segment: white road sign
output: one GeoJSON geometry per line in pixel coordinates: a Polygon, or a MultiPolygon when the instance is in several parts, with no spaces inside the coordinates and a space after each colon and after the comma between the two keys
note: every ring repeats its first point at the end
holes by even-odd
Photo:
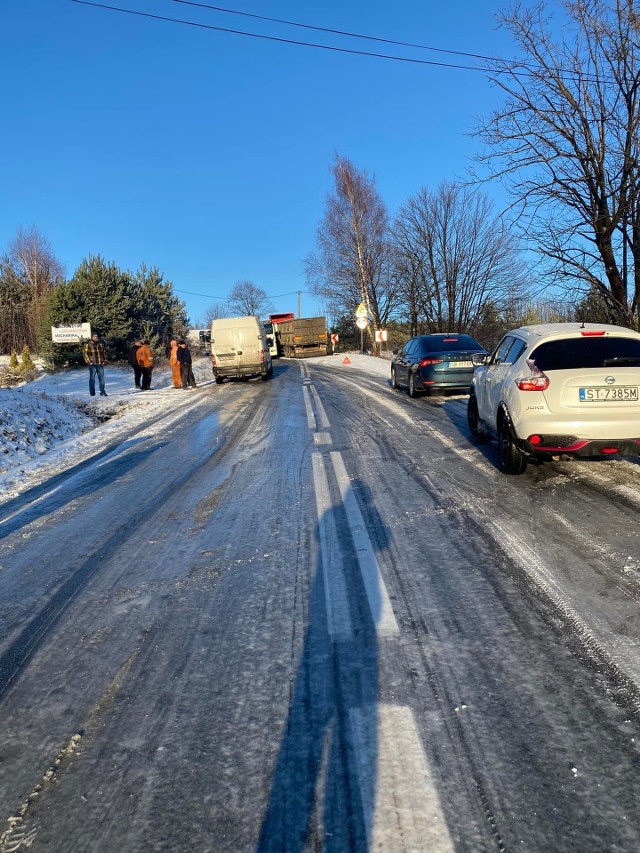
{"type": "Polygon", "coordinates": [[[90,323],[82,323],[80,324],[59,324],[51,327],[52,339],[53,343],[76,343],[82,340],[87,340],[91,338],[91,327],[90,323]]]}
{"type": "Polygon", "coordinates": [[[368,325],[368,320],[366,316],[358,316],[356,319],[356,324],[359,329],[365,329],[368,325]]]}
{"type": "Polygon", "coordinates": [[[375,333],[375,338],[376,342],[386,342],[387,340],[387,331],[385,330],[377,330],[375,333]]]}

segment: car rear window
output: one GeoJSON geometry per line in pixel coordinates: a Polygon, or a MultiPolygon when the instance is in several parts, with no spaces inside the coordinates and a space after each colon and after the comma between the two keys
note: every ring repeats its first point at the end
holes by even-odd
{"type": "Polygon", "coordinates": [[[426,339],[429,344],[425,351],[438,352],[452,352],[472,350],[479,352],[484,352],[484,348],[474,339],[468,335],[460,335],[453,334],[435,338],[433,337],[426,339]]]}
{"type": "Polygon", "coordinates": [[[608,367],[640,366],[640,340],[629,338],[608,336],[604,337],[585,337],[554,340],[542,343],[533,351],[530,357],[540,370],[589,369],[608,367]]]}

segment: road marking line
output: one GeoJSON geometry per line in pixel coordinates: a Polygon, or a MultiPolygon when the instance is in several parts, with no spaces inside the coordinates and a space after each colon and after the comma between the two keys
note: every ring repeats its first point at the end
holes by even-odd
{"type": "Polygon", "coordinates": [[[312,464],[322,568],[329,635],[337,640],[348,640],[352,638],[352,629],[342,557],[324,462],[322,454],[315,452],[312,455],[312,464]]]}
{"type": "Polygon", "coordinates": [[[360,569],[377,634],[381,636],[396,635],[400,633],[387,590],[361,513],[340,452],[332,451],[330,455],[336,478],[355,546],[360,569]]]}
{"type": "Polygon", "coordinates": [[[303,386],[302,390],[303,394],[307,420],[307,424],[309,429],[316,430],[316,422],[314,414],[312,408],[308,388],[303,386]]]}
{"type": "Polygon", "coordinates": [[[448,853],[454,849],[428,762],[422,746],[411,708],[386,704],[351,709],[349,713],[350,730],[355,749],[357,773],[367,836],[367,849],[381,851],[428,851],[432,853],[448,853]]]}
{"type": "Polygon", "coordinates": [[[319,417],[320,417],[320,424],[323,429],[329,429],[331,425],[328,419],[326,412],[318,394],[316,387],[313,385],[311,385],[311,390],[319,417]]]}
{"type": "Polygon", "coordinates": [[[332,439],[330,433],[326,432],[314,432],[314,443],[317,445],[328,445],[332,444],[332,439]]]}

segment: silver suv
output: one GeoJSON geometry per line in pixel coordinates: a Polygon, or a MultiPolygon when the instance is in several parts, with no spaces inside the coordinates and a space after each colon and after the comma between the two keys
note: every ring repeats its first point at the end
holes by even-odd
{"type": "Polygon", "coordinates": [[[473,355],[475,367],[468,406],[468,421],[471,432],[475,437],[496,436],[498,443],[500,469],[507,474],[522,474],[529,462],[573,456],[592,457],[623,455],[640,456],[640,333],[616,326],[570,323],[557,323],[524,327],[508,332],[491,356],[473,355]]]}

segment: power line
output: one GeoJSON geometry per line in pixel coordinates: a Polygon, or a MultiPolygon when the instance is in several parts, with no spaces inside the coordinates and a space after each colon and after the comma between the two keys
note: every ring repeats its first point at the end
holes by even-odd
{"type": "MultiPolygon", "coordinates": [[[[466,70],[486,73],[488,69],[476,66],[453,63],[449,63],[364,51],[290,39],[249,32],[175,18],[94,2],[90,0],[71,0],[71,2],[82,5],[150,19],[163,21],[211,31],[221,32],[268,41],[312,48],[345,54],[363,56],[426,66],[466,70]]],[[[511,71],[517,76],[533,76],[532,72],[518,71],[511,71]]],[[[494,70],[494,73],[507,73],[506,70],[494,70]]]]}
{"type": "MultiPolygon", "coordinates": [[[[538,71],[526,70],[515,70],[524,66],[524,60],[507,60],[502,58],[450,49],[436,48],[415,43],[398,41],[372,36],[269,17],[197,2],[193,0],[172,0],[181,4],[283,24],[333,34],[379,42],[388,44],[462,56],[493,63],[502,63],[508,67],[499,68],[455,63],[441,62],[353,49],[296,40],[233,29],[139,11],[86,0],[70,0],[76,4],[93,7],[155,20],[190,26],[195,28],[243,36],[251,38],[351,55],[362,56],[425,66],[474,71],[489,74],[510,74],[516,77],[537,77],[548,69],[540,63],[531,63],[530,67],[537,67],[538,71]]],[[[583,81],[591,83],[616,82],[609,78],[582,73],[583,81]]],[[[574,77],[580,72],[569,69],[557,68],[556,70],[560,77],[574,77]]]]}
{"type": "Polygon", "coordinates": [[[496,57],[450,49],[445,49],[409,42],[389,39],[381,37],[313,25],[246,12],[198,2],[191,0],[172,0],[175,2],[184,5],[211,10],[234,15],[275,23],[283,24],[294,27],[332,34],[398,46],[414,48],[429,51],[449,54],[490,61],[504,61],[496,57]]]}
{"type": "MultiPolygon", "coordinates": [[[[174,292],[219,301],[227,301],[229,297],[225,297],[211,296],[212,295],[182,290],[177,288],[173,288],[174,292]]],[[[267,299],[275,299],[298,294],[299,293],[310,295],[308,291],[302,290],[297,290],[283,294],[271,295],[267,294],[267,299]]]]}

